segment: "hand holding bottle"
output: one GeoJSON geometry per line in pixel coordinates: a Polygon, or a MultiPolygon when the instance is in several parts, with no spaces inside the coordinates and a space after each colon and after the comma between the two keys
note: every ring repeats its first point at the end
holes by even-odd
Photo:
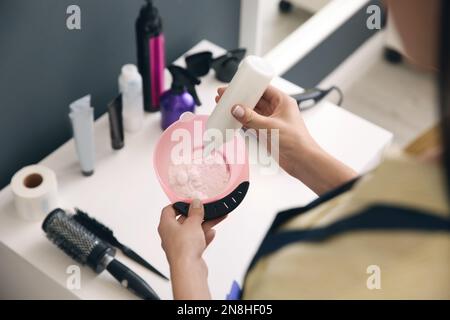
{"type": "MultiPolygon", "coordinates": [[[[272,86],[268,87],[254,109],[239,105],[234,106],[231,110],[232,115],[245,127],[257,130],[262,129],[279,129],[279,164],[286,172],[300,180],[318,194],[322,194],[358,176],[353,170],[334,158],[322,149],[311,136],[305,124],[302,116],[294,99],[272,86]]],[[[218,89],[217,103],[227,88],[223,87],[218,89]]]]}

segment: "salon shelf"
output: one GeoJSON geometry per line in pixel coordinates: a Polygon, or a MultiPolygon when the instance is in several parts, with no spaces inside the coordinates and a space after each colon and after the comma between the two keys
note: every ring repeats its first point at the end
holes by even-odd
{"type": "MultiPolygon", "coordinates": [[[[161,271],[168,274],[169,270],[157,231],[161,208],[169,203],[160,187],[152,166],[152,152],[160,132],[160,113],[146,115],[144,129],[136,134],[127,135],[124,150],[113,151],[110,146],[107,115],[102,116],[95,123],[96,157],[96,173],[90,177],[81,176],[73,140],[69,141],[43,160],[41,164],[53,169],[57,175],[59,185],[60,205],[65,208],[78,207],[88,212],[112,228],[120,239],[139,253],[161,271]]],[[[19,219],[14,211],[12,194],[9,185],[0,192],[0,298],[134,299],[133,295],[121,287],[107,274],[96,275],[87,268],[81,268],[81,287],[77,290],[67,290],[66,283],[68,277],[67,268],[75,263],[50,243],[45,237],[39,222],[29,222],[19,219]]],[[[254,164],[250,166],[250,188],[244,201],[226,220],[219,225],[216,239],[206,253],[205,258],[209,266],[209,280],[213,298],[223,299],[229,290],[233,279],[241,282],[247,266],[276,213],[281,210],[305,204],[314,199],[316,195],[301,183],[281,171],[272,175],[262,174],[260,165],[254,164]]],[[[330,153],[359,172],[366,171],[378,162],[383,151],[391,142],[392,134],[324,100],[318,107],[304,112],[305,121],[315,139],[330,153]]],[[[118,258],[127,264],[147,281],[163,299],[171,299],[171,285],[118,253],[118,258]]],[[[213,110],[216,87],[222,86],[211,73],[202,79],[198,92],[203,105],[197,109],[198,113],[207,114],[213,110]]],[[[299,93],[300,88],[278,77],[273,84],[289,93],[299,93]]],[[[216,56],[224,50],[207,41],[202,41],[190,51],[212,50],[216,56]]],[[[255,155],[250,153],[250,159],[255,159],[255,155]]]]}

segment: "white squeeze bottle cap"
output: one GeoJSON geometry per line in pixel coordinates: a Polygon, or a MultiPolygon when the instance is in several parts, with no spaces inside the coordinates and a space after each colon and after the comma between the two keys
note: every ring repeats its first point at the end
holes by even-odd
{"type": "MultiPolygon", "coordinates": [[[[269,85],[275,74],[271,66],[262,58],[255,56],[247,56],[241,63],[237,71],[213,112],[208,119],[206,125],[206,129],[215,129],[221,132],[223,139],[222,141],[213,140],[215,149],[235,136],[226,135],[227,129],[239,129],[243,126],[239,121],[235,119],[231,113],[231,109],[237,104],[254,109],[256,105],[269,85]]],[[[207,136],[211,133],[208,130],[207,136]]]]}

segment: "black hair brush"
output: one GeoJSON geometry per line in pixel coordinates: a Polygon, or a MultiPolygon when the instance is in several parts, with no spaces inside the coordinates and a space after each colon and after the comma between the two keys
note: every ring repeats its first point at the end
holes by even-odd
{"type": "Polygon", "coordinates": [[[113,231],[103,224],[94,218],[91,217],[86,213],[77,208],[75,209],[76,213],[73,215],[73,219],[82,225],[87,229],[94,234],[99,238],[120,250],[123,254],[146,268],[159,276],[167,281],[169,279],[135,252],[124,244],[120,243],[114,235],[113,231]]]}
{"type": "Polygon", "coordinates": [[[125,265],[115,259],[115,249],[107,243],[95,235],[73,218],[74,217],[63,210],[58,208],[49,213],[42,224],[42,228],[46,234],[48,239],[60,248],[64,252],[82,265],[87,265],[97,273],[101,273],[106,269],[119,283],[138,296],[144,299],[158,300],[158,296],[148,283],[140,277],[125,265]]]}

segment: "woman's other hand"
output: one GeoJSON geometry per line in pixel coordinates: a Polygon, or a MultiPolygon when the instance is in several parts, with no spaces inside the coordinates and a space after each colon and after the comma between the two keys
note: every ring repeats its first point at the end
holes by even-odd
{"type": "Polygon", "coordinates": [[[187,218],[178,214],[171,205],[165,207],[162,212],[158,229],[161,239],[162,247],[166,254],[169,263],[174,297],[176,299],[209,299],[210,295],[207,283],[207,267],[202,257],[205,250],[214,238],[215,234],[214,226],[226,217],[204,222],[204,209],[201,201],[196,199],[192,201],[187,218]]]}
{"type": "MultiPolygon", "coordinates": [[[[237,105],[232,108],[232,114],[244,127],[256,130],[266,129],[269,136],[271,129],[279,129],[279,164],[286,172],[300,180],[315,192],[320,195],[356,177],[356,173],[350,168],[331,156],[322,149],[311,136],[305,124],[297,104],[294,99],[273,86],[269,86],[253,110],[245,106],[237,105]]],[[[222,87],[217,90],[216,102],[218,102],[227,88],[222,87]]],[[[271,147],[269,143],[269,152],[271,147]]]]}

